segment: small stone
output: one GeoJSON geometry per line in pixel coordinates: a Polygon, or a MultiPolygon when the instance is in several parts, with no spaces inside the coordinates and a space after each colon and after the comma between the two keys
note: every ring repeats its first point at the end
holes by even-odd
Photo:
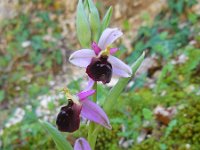
{"type": "Polygon", "coordinates": [[[29,47],[31,45],[31,41],[26,41],[22,42],[22,45],[20,45],[24,48],[29,47]]]}
{"type": "Polygon", "coordinates": [[[190,144],[186,144],[185,147],[188,149],[190,149],[191,145],[190,144]]]}

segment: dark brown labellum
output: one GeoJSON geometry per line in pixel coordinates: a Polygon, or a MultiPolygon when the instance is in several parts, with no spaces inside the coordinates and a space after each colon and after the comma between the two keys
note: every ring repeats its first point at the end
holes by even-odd
{"type": "Polygon", "coordinates": [[[107,60],[108,57],[106,56],[102,56],[99,58],[92,58],[92,60],[90,64],[88,66],[86,70],[86,72],[90,78],[91,78],[95,81],[100,81],[105,84],[110,82],[112,75],[112,66],[107,60]]]}
{"type": "Polygon", "coordinates": [[[69,99],[68,105],[62,107],[57,117],[56,123],[59,130],[63,132],[72,132],[76,131],[79,127],[80,123],[80,119],[81,105],[75,103],[71,100],[69,99]]]}

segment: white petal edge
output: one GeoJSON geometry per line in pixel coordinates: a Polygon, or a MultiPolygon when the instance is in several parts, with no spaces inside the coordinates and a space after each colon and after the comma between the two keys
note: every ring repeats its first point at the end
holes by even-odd
{"type": "Polygon", "coordinates": [[[112,66],[113,71],[113,75],[116,75],[120,77],[130,77],[132,75],[132,71],[130,67],[122,61],[119,59],[115,57],[110,55],[108,58],[108,62],[110,62],[112,66]]]}
{"type": "Polygon", "coordinates": [[[81,67],[85,67],[85,68],[90,64],[92,57],[95,57],[96,56],[94,51],[90,49],[82,49],[77,51],[74,52],[74,54],[73,52],[69,58],[70,63],[71,63],[77,66],[81,67]]]}
{"type": "Polygon", "coordinates": [[[131,74],[129,74],[123,70],[119,69],[115,67],[113,67],[113,76],[122,77],[126,78],[131,76],[129,75],[131,74]]]}
{"type": "Polygon", "coordinates": [[[86,88],[85,87],[84,91],[87,91],[92,89],[95,82],[94,80],[89,77],[88,78],[88,84],[86,88]]]}
{"type": "Polygon", "coordinates": [[[106,28],[103,32],[99,40],[98,45],[102,50],[106,49],[106,47],[113,43],[113,42],[121,36],[123,35],[123,34],[120,29],[116,28],[106,28]]]}

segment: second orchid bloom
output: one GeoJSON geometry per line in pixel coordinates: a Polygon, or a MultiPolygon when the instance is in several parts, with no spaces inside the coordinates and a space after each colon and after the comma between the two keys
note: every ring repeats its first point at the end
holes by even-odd
{"type": "Polygon", "coordinates": [[[108,28],[103,31],[98,43],[97,45],[94,41],[91,45],[92,49],[82,49],[75,52],[70,56],[69,61],[73,64],[77,66],[86,68],[86,72],[93,82],[100,81],[105,84],[110,82],[112,75],[115,75],[121,77],[130,77],[132,73],[132,72],[131,68],[122,61],[114,56],[111,56],[119,49],[117,48],[112,48],[110,47],[113,42],[118,38],[124,34],[117,28],[108,28]]]}
{"type": "Polygon", "coordinates": [[[92,101],[87,98],[95,93],[95,90],[87,90],[89,91],[84,91],[79,93],[76,95],[72,95],[68,92],[70,91],[66,91],[66,95],[68,99],[68,105],[62,107],[59,114],[58,114],[56,122],[57,125],[59,130],[63,132],[72,132],[76,131],[79,127],[80,123],[80,115],[85,118],[89,120],[99,124],[109,129],[111,129],[111,124],[110,126],[109,120],[106,114],[103,110],[102,108],[92,101]]]}

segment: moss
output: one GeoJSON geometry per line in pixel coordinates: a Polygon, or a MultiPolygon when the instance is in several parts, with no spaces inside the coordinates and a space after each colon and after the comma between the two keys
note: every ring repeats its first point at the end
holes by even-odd
{"type": "Polygon", "coordinates": [[[160,149],[159,144],[159,143],[156,139],[152,138],[150,138],[146,140],[139,144],[134,145],[130,150],[149,150],[151,147],[152,150],[156,150],[160,149]]]}
{"type": "Polygon", "coordinates": [[[52,148],[50,149],[55,149],[55,145],[51,137],[49,136],[47,136],[47,134],[45,130],[41,130],[41,126],[39,124],[35,123],[33,123],[25,125],[22,122],[5,129],[4,130],[2,137],[3,145],[3,149],[8,150],[14,150],[12,149],[19,150],[26,150],[43,149],[47,149],[52,148]]]}
{"type": "Polygon", "coordinates": [[[115,126],[117,125],[113,126],[112,130],[109,130],[102,128],[98,135],[97,139],[97,143],[96,144],[95,149],[100,150],[108,150],[106,149],[112,150],[116,150],[121,149],[118,146],[119,137],[117,133],[119,132],[119,126],[115,126]]]}
{"type": "Polygon", "coordinates": [[[200,146],[196,146],[200,143],[200,133],[199,135],[200,129],[200,124],[199,115],[200,109],[199,111],[200,105],[200,101],[197,99],[193,99],[195,100],[191,100],[187,103],[190,104],[186,106],[183,110],[179,111],[178,115],[176,116],[178,123],[177,125],[171,133],[169,137],[168,138],[172,140],[173,139],[179,139],[182,143],[186,142],[189,144],[191,144],[191,147],[200,148],[200,146]]]}
{"type": "Polygon", "coordinates": [[[159,140],[155,139],[155,137],[152,137],[143,141],[141,144],[137,144],[132,147],[133,150],[145,150],[150,148],[154,150],[160,149],[160,144],[163,143],[167,146],[167,149],[171,149],[184,150],[189,149],[186,147],[190,147],[191,150],[196,150],[200,149],[200,144],[199,146],[200,140],[200,119],[199,115],[200,109],[200,102],[198,96],[193,96],[194,99],[190,99],[186,102],[184,103],[186,104],[184,108],[178,111],[178,113],[175,118],[177,120],[177,124],[173,129],[169,135],[166,139],[163,135],[159,140]]]}

